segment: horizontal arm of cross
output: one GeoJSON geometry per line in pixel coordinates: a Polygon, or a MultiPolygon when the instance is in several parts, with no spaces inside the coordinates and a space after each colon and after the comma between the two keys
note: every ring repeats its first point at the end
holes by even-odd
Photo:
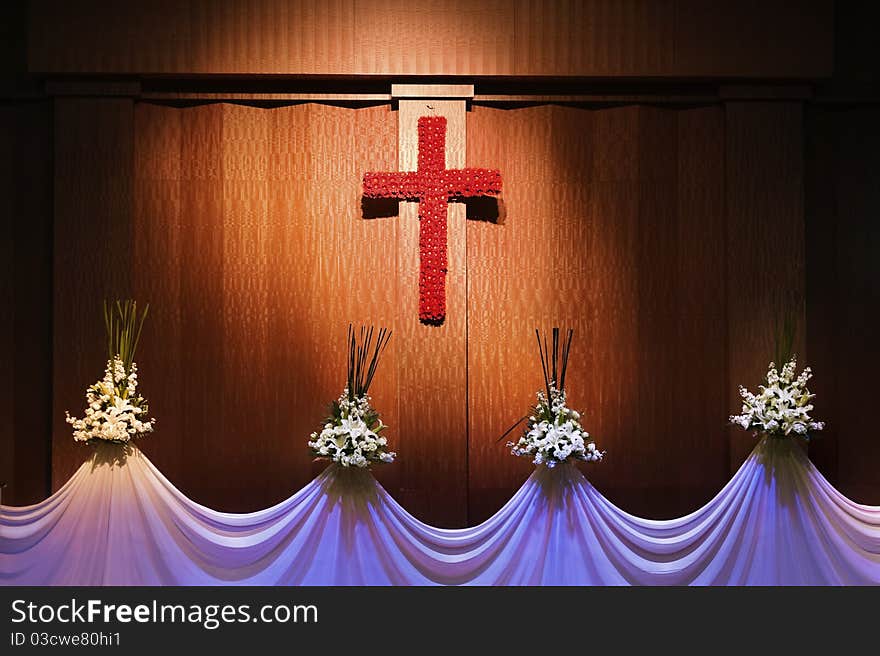
{"type": "Polygon", "coordinates": [[[364,174],[363,185],[363,195],[368,198],[395,198],[402,199],[417,198],[424,194],[424,181],[418,172],[376,172],[364,174]]]}
{"type": "Polygon", "coordinates": [[[448,170],[444,171],[444,186],[449,196],[466,197],[492,195],[497,195],[501,193],[502,180],[500,171],[496,169],[466,168],[448,170]]]}
{"type": "Polygon", "coordinates": [[[420,199],[430,195],[442,195],[448,197],[467,197],[500,194],[502,181],[500,172],[494,169],[466,168],[427,172],[423,171],[409,172],[381,172],[365,173],[363,183],[363,195],[368,198],[420,199]]]}

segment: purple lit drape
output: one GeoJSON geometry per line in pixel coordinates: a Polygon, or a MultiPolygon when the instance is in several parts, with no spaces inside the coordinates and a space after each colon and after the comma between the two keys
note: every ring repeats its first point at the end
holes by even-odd
{"type": "Polygon", "coordinates": [[[21,508],[3,507],[0,516],[0,582],[9,585],[211,585],[215,584],[324,585],[472,584],[485,585],[667,585],[880,584],[880,508],[855,504],[836,491],[812,465],[802,451],[788,441],[763,440],[721,493],[701,509],[683,518],[666,521],[645,520],[627,514],[606,500],[574,466],[537,469],[508,503],[483,525],[461,530],[435,529],[413,518],[383,490],[368,471],[330,468],[286,501],[254,514],[219,513],[188,500],[135,448],[123,459],[109,447],[99,450],[58,492],[41,504],[21,508]]]}

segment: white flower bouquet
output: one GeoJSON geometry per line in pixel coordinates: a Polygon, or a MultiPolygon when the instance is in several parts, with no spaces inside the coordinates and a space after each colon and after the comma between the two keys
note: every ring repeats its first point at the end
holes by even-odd
{"type": "Polygon", "coordinates": [[[73,436],[76,441],[91,442],[95,440],[119,443],[126,443],[153,430],[154,419],[146,419],[148,405],[145,399],[137,393],[137,367],[133,362],[128,374],[121,358],[115,356],[107,364],[103,380],[89,387],[86,391],[87,407],[83,419],[72,417],[67,413],[66,421],[73,426],[73,436]]]}
{"type": "Polygon", "coordinates": [[[537,392],[537,403],[528,417],[524,417],[504,434],[510,433],[521,421],[528,420],[525,431],[517,442],[508,442],[512,455],[530,457],[534,464],[552,467],[572,460],[597,461],[602,460],[605,452],[598,450],[593,440],[580,423],[580,413],[566,406],[565,378],[573,331],[569,330],[562,352],[562,368],[558,367],[559,345],[559,328],[552,328],[552,352],[547,348],[546,337],[542,345],[540,334],[536,329],[546,390],[537,392]]]}
{"type": "Polygon", "coordinates": [[[373,344],[373,328],[361,328],[359,342],[355,337],[353,329],[349,325],[349,336],[348,383],[338,400],[331,404],[330,413],[321,431],[312,433],[308,446],[317,458],[326,458],[345,467],[367,467],[374,462],[390,463],[397,457],[395,453],[387,450],[387,439],[380,434],[386,427],[376,410],[371,407],[367,392],[375,374],[379,358],[387,345],[392,332],[383,328],[379,330],[377,340],[373,344]]]}
{"type": "Polygon", "coordinates": [[[109,357],[103,379],[86,389],[86,407],[84,417],[80,419],[66,414],[66,420],[73,428],[73,436],[76,441],[94,444],[105,442],[124,444],[153,431],[155,419],[146,419],[149,409],[147,401],[137,391],[137,366],[133,359],[142,328],[148,312],[149,304],[140,315],[135,301],[116,302],[112,305],[104,304],[105,327],[107,332],[109,357]]]}
{"type": "Polygon", "coordinates": [[[825,427],[823,422],[813,420],[809,413],[815,408],[810,401],[815,397],[806,386],[813,374],[808,366],[795,378],[796,358],[792,356],[779,372],[774,362],[770,362],[764,385],[759,386],[757,394],[751,392],[741,385],[739,389],[743,402],[741,414],[730,416],[730,422],[756,434],[764,434],[774,437],[784,437],[793,434],[809,440],[812,432],[821,430],[825,427]]]}
{"type": "Polygon", "coordinates": [[[387,439],[379,434],[386,428],[378,414],[370,405],[369,396],[352,396],[346,388],[340,397],[331,407],[331,413],[320,433],[312,433],[308,445],[316,457],[327,458],[344,466],[366,467],[372,462],[392,462],[397,454],[385,450],[387,445],[387,439]]]}

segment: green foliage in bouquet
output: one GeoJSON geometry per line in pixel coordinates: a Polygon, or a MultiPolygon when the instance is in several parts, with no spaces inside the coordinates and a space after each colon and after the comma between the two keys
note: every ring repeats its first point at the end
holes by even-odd
{"type": "Polygon", "coordinates": [[[132,365],[143,327],[149,311],[149,302],[140,313],[136,301],[129,299],[124,301],[118,300],[114,302],[103,301],[103,310],[107,342],[108,359],[113,360],[117,355],[122,362],[127,374],[131,372],[132,365]]]}
{"type": "Polygon", "coordinates": [[[379,435],[387,426],[382,423],[379,413],[369,404],[358,403],[359,399],[367,398],[363,396],[358,399],[351,399],[349,393],[344,393],[340,398],[331,402],[328,417],[325,423],[330,423],[336,426],[342,425],[342,420],[350,420],[356,412],[368,429],[379,435]]]}
{"type": "Polygon", "coordinates": [[[793,351],[797,328],[797,321],[794,313],[790,311],[786,311],[777,319],[775,335],[774,362],[781,364],[789,362],[793,356],[793,351]]]}

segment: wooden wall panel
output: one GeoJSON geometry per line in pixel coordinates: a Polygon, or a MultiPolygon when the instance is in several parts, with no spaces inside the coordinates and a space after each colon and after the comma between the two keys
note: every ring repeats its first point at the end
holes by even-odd
{"type": "Polygon", "coordinates": [[[87,73],[386,75],[650,76],[821,77],[832,73],[832,1],[814,0],[794,8],[784,1],[704,3],[698,0],[405,0],[161,0],[149,3],[124,3],[96,0],[73,3],[56,0],[33,0],[30,4],[28,69],[34,72],[87,73]]]}
{"type": "Polygon", "coordinates": [[[836,223],[836,117],[841,115],[821,108],[805,110],[805,232],[806,344],[810,365],[816,373],[808,386],[815,395],[816,417],[827,422],[820,438],[809,445],[809,457],[832,484],[839,486],[837,453],[840,436],[837,418],[840,414],[842,397],[838,392],[840,303],[837,254],[836,223]]]}
{"type": "MultiPolygon", "coordinates": [[[[215,389],[224,408],[222,425],[217,427],[226,437],[212,451],[212,480],[219,486],[208,493],[216,499],[226,487],[225,504],[233,503],[236,488],[254,489],[255,495],[265,499],[267,481],[276,477],[272,462],[279,463],[279,444],[296,442],[294,435],[286,434],[280,414],[254,410],[282,402],[282,398],[265,394],[265,389],[282,389],[289,384],[286,373],[273,367],[271,348],[281,346],[269,338],[269,317],[276,309],[270,294],[269,278],[285,275],[285,270],[271,268],[273,223],[284,221],[283,215],[270,217],[268,189],[271,145],[277,137],[270,127],[271,113],[260,108],[220,105],[223,134],[221,146],[222,206],[220,222],[212,227],[220,237],[222,265],[218,303],[215,308],[223,347],[212,373],[218,378],[215,389]],[[241,464],[235,475],[236,486],[228,486],[227,464],[231,459],[241,464]]],[[[289,422],[291,428],[299,423],[289,422]]]]}
{"type": "MultiPolygon", "coordinates": [[[[152,303],[138,352],[140,390],[150,400],[153,416],[157,419],[156,430],[141,446],[161,470],[176,484],[186,487],[190,484],[183,467],[184,455],[200,431],[187,433],[186,418],[194,415],[201,420],[206,413],[200,412],[198,391],[211,379],[212,364],[210,358],[203,360],[197,370],[192,365],[192,358],[212,336],[208,319],[193,315],[200,310],[202,296],[197,294],[183,302],[183,296],[188,287],[180,272],[186,268],[194,279],[207,274],[198,261],[207,250],[205,240],[193,237],[191,232],[210,220],[210,206],[206,200],[197,205],[199,221],[185,221],[183,200],[198,193],[193,153],[183,148],[188,119],[199,110],[185,112],[172,108],[141,104],[136,107],[133,228],[132,251],[132,296],[141,303],[152,303]],[[188,367],[184,368],[183,332],[188,329],[200,336],[187,345],[188,367]],[[184,169],[191,177],[184,178],[184,169]],[[195,381],[194,376],[206,376],[195,381]]],[[[212,152],[210,139],[199,139],[205,157],[210,159],[212,152]]],[[[205,237],[211,237],[210,226],[205,237]]]]}
{"type": "MultiPolygon", "coordinates": [[[[15,369],[13,365],[15,354],[15,283],[14,272],[15,238],[14,224],[10,221],[4,225],[0,238],[0,310],[3,316],[13,318],[0,323],[0,419],[0,484],[7,486],[1,494],[15,493],[15,470],[14,466],[15,450],[14,411],[15,369]]],[[[0,153],[4,154],[0,160],[0,193],[5,198],[13,197],[14,187],[13,173],[17,164],[14,157],[14,136],[18,127],[16,107],[0,105],[0,153]]],[[[10,504],[10,496],[5,503],[10,504]]]]}
{"type": "Polygon", "coordinates": [[[275,74],[297,72],[307,73],[317,67],[328,66],[340,72],[355,70],[354,39],[357,28],[352,0],[298,0],[294,2],[272,0],[240,1],[195,0],[191,3],[188,18],[181,23],[188,28],[188,39],[185,47],[174,51],[184,60],[173,63],[175,70],[189,70],[200,73],[230,72],[275,74]]]}
{"type": "Polygon", "coordinates": [[[716,329],[727,316],[724,296],[723,125],[720,107],[679,111],[632,107],[598,111],[552,107],[512,110],[477,108],[469,115],[469,164],[499,166],[505,179],[505,223],[470,222],[468,228],[469,335],[470,519],[473,524],[498,509],[533,468],[527,461],[513,458],[497,440],[508,425],[529,408],[542,382],[533,329],[572,326],[576,331],[568,383],[570,404],[583,412],[586,426],[609,455],[603,464],[585,467],[590,478],[607,494],[631,511],[662,516],[687,511],[716,491],[727,479],[725,333],[716,329]],[[694,386],[694,360],[712,372],[694,386]],[[697,467],[670,443],[680,445],[702,464],[697,467]]]}
{"type": "Polygon", "coordinates": [[[838,428],[838,474],[842,491],[862,503],[880,505],[880,446],[872,436],[876,434],[871,414],[860,409],[873,407],[874,397],[871,391],[873,378],[880,369],[880,354],[875,343],[880,329],[880,231],[877,218],[880,211],[880,137],[877,130],[878,112],[875,106],[840,116],[837,122],[837,155],[835,159],[836,250],[839,309],[837,368],[833,375],[836,383],[837,411],[833,419],[838,428]]]}
{"type": "Polygon", "coordinates": [[[707,2],[703,0],[676,0],[673,10],[675,27],[675,55],[674,70],[685,68],[694,76],[735,76],[745,71],[760,71],[764,77],[788,78],[796,71],[813,71],[817,77],[828,77],[832,74],[834,58],[834,42],[833,27],[835,19],[834,2],[823,0],[802,0],[796,4],[785,2],[766,2],[759,0],[740,0],[736,2],[707,2]]]}
{"type": "Polygon", "coordinates": [[[18,473],[7,499],[18,504],[33,503],[44,497],[50,485],[52,378],[52,176],[52,110],[50,102],[44,100],[21,103],[15,106],[14,146],[7,154],[14,164],[7,180],[13,187],[4,197],[14,233],[15,252],[12,260],[14,288],[14,311],[4,315],[14,331],[14,354],[10,361],[14,375],[14,412],[12,424],[16,443],[14,469],[18,473]]]}
{"type": "Polygon", "coordinates": [[[354,0],[355,17],[353,73],[376,75],[494,75],[515,71],[515,13],[509,0],[432,0],[428,2],[413,2],[409,0],[354,0]]]}
{"type": "Polygon", "coordinates": [[[549,5],[543,0],[515,0],[515,71],[521,75],[540,75],[544,74],[609,76],[626,75],[649,76],[667,74],[674,70],[687,70],[687,65],[676,69],[675,26],[674,4],[641,0],[560,0],[549,5]]]}
{"type": "Polygon", "coordinates": [[[64,420],[65,409],[80,417],[83,411],[85,388],[101,376],[107,359],[101,303],[104,298],[126,298],[130,293],[132,241],[131,237],[133,194],[133,102],[126,99],[94,99],[56,98],[54,127],[55,153],[54,183],[55,187],[53,298],[53,400],[52,485],[57,490],[87,457],[86,447],[73,443],[70,427],[64,420]]]}
{"type": "MultiPolygon", "coordinates": [[[[803,192],[803,137],[802,108],[799,103],[730,103],[726,105],[727,288],[729,348],[728,361],[730,409],[737,411],[742,403],[736,389],[742,384],[753,390],[761,382],[774,352],[775,321],[785,307],[795,311],[798,321],[798,337],[795,347],[802,367],[807,361],[804,315],[805,263],[803,192]]],[[[754,437],[731,426],[731,471],[736,470],[754,446],[754,437]]]]}
{"type": "MultiPolygon", "coordinates": [[[[469,116],[468,147],[469,164],[500,167],[504,181],[503,201],[506,215],[502,224],[474,221],[468,224],[469,346],[468,352],[470,495],[471,522],[479,521],[498,509],[534,468],[527,460],[512,457],[499,437],[512,422],[527,412],[542,381],[534,333],[535,328],[572,327],[576,332],[567,384],[570,403],[581,410],[587,427],[610,453],[621,453],[626,446],[620,435],[633,432],[632,415],[622,412],[636,379],[634,371],[635,343],[635,241],[637,206],[631,191],[637,170],[633,149],[636,139],[636,109],[627,108],[598,113],[555,107],[542,107],[509,111],[476,107],[469,116]]],[[[598,469],[588,468],[592,479],[598,469]]]]}
{"type": "Polygon", "coordinates": [[[637,462],[635,487],[643,491],[639,504],[649,516],[679,516],[708,501],[727,480],[727,334],[726,273],[724,269],[726,238],[724,207],[724,116],[719,107],[685,110],[643,107],[639,115],[638,244],[638,318],[639,334],[637,372],[638,402],[636,434],[626,436],[639,444],[625,454],[637,462]]]}
{"type": "Polygon", "coordinates": [[[808,341],[810,359],[816,369],[813,390],[817,395],[815,413],[829,423],[823,438],[811,444],[810,453],[822,470],[830,475],[843,493],[862,503],[880,504],[880,480],[877,475],[880,458],[871,413],[874,386],[871,379],[880,366],[880,358],[875,343],[880,326],[880,236],[876,218],[880,209],[880,142],[876,128],[880,115],[876,108],[816,108],[808,113],[807,243],[808,341]]]}
{"type": "MultiPolygon", "coordinates": [[[[182,417],[168,417],[158,438],[182,441],[182,489],[194,498],[222,506],[223,498],[212,498],[212,494],[222,494],[225,486],[233,500],[239,484],[235,470],[218,470],[218,452],[227,453],[225,423],[230,408],[224,395],[224,382],[221,376],[224,348],[222,328],[223,286],[226,267],[223,256],[223,106],[215,105],[187,109],[181,117],[181,195],[180,224],[183,264],[180,270],[180,313],[182,417]],[[202,462],[197,472],[191,468],[195,462],[202,462]]],[[[155,346],[161,348],[165,339],[160,331],[144,337],[154,340],[155,346]]],[[[158,259],[151,267],[161,269],[171,263],[158,259]]],[[[164,413],[158,398],[154,403],[157,413],[164,413]]],[[[155,303],[161,306],[165,300],[157,296],[155,303]]],[[[228,509],[241,508],[234,503],[228,509]]],[[[152,271],[143,271],[145,278],[152,271]]],[[[149,366],[144,356],[142,364],[149,366]]],[[[245,495],[238,493],[242,502],[245,495]]]]}
{"type": "MultiPolygon", "coordinates": [[[[397,266],[387,247],[397,241],[398,219],[365,220],[361,217],[360,178],[364,170],[396,169],[396,119],[387,106],[359,109],[307,104],[272,109],[219,104],[182,108],[137,104],[137,186],[139,202],[133,238],[138,256],[132,270],[136,295],[154,302],[141,353],[144,387],[160,420],[156,433],[142,444],[159,465],[177,473],[175,480],[192,498],[229,510],[251,510],[275,503],[303,485],[326,465],[312,463],[305,443],[310,432],[320,426],[328,403],[339,395],[345,382],[345,338],[348,321],[397,327],[397,266]]],[[[401,438],[397,409],[397,352],[403,345],[398,333],[393,339],[374,384],[373,401],[382,412],[395,446],[401,438]]],[[[400,485],[396,466],[377,469],[377,475],[393,493],[400,485]]],[[[415,472],[415,488],[431,483],[431,475],[423,469],[415,472]]]]}

